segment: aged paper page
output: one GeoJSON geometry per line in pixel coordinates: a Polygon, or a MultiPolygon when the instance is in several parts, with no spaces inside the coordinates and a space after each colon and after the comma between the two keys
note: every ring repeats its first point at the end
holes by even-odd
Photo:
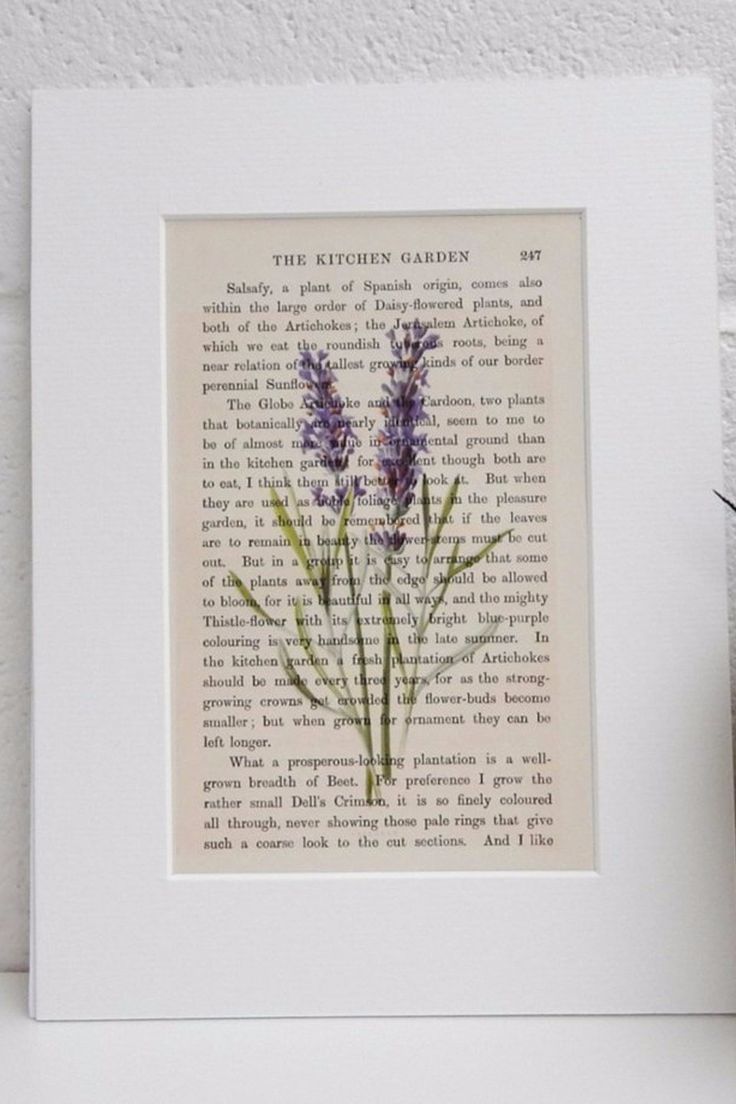
{"type": "Polygon", "coordinates": [[[582,215],[546,213],[170,220],[166,229],[166,277],[170,540],[170,605],[174,873],[586,870],[594,867],[591,682],[585,423],[582,215]]]}

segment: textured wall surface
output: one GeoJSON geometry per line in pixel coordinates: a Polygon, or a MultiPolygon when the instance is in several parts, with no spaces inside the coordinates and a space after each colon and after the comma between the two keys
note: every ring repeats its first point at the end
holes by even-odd
{"type": "MultiPolygon", "coordinates": [[[[3,633],[0,654],[0,969],[24,969],[27,964],[30,624],[30,440],[28,316],[29,270],[29,179],[30,93],[33,88],[119,87],[482,79],[509,76],[590,76],[700,74],[712,78],[715,103],[714,143],[719,244],[720,311],[726,487],[736,494],[736,8],[736,0],[589,0],[287,0],[4,0],[0,12],[0,599],[3,633]]],[[[736,582],[733,548],[730,556],[732,607],[736,582]]]]}

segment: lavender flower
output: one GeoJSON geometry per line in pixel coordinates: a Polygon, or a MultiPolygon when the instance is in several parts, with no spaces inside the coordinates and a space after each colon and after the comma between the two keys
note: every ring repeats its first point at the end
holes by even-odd
{"type": "Polygon", "coordinates": [[[390,528],[372,533],[371,541],[388,555],[400,551],[406,539],[400,528],[401,522],[413,503],[416,484],[420,473],[419,454],[427,450],[426,433],[417,432],[417,427],[429,419],[424,406],[427,383],[427,367],[423,360],[425,353],[439,346],[439,337],[415,320],[413,324],[403,323],[400,332],[393,330],[387,332],[394,359],[388,369],[389,381],[381,386],[386,396],[383,407],[384,425],[378,436],[377,466],[381,487],[380,494],[385,504],[390,528]]]}
{"type": "Polygon", "coordinates": [[[386,556],[393,555],[399,553],[405,544],[406,539],[406,535],[399,523],[395,528],[391,529],[374,530],[369,535],[369,542],[376,547],[386,556]]]}
{"type": "Polygon", "coordinates": [[[353,487],[354,497],[359,498],[366,493],[361,481],[357,476],[347,483],[336,484],[332,492],[328,494],[323,487],[319,486],[312,487],[312,496],[317,506],[328,507],[336,513],[340,512],[351,486],[353,487]]]}
{"type": "Polygon", "coordinates": [[[313,487],[312,492],[316,503],[339,512],[351,485],[356,496],[364,494],[364,490],[357,479],[341,484],[339,476],[346,470],[351,455],[357,443],[357,438],[349,418],[344,412],[344,401],[337,390],[336,379],[329,365],[327,352],[321,350],[315,355],[306,350],[301,353],[297,363],[298,375],[305,385],[303,404],[308,413],[299,426],[302,448],[315,451],[319,463],[336,477],[333,493],[326,493],[322,487],[313,487]]]}

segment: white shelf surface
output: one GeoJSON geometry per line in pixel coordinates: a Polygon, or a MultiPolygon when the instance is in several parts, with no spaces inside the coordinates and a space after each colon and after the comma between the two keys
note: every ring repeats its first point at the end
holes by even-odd
{"type": "Polygon", "coordinates": [[[526,1104],[539,1100],[553,1104],[731,1104],[736,1100],[736,1016],[503,1017],[487,1018],[129,1021],[38,1023],[28,1018],[26,974],[0,974],[0,1099],[8,1104],[217,1104],[246,1101],[261,1104],[433,1104],[526,1104]]]}

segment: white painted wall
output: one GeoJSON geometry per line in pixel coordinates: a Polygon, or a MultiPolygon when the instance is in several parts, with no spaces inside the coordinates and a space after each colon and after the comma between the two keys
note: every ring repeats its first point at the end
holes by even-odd
{"type": "MultiPolygon", "coordinates": [[[[28,307],[29,276],[29,101],[32,88],[117,87],[484,79],[489,77],[706,74],[713,80],[715,109],[714,149],[719,240],[720,326],[723,378],[724,487],[736,496],[736,0],[475,0],[149,0],[5,0],[0,9],[0,609],[3,627],[0,654],[0,971],[27,966],[30,647],[30,449],[28,307]]],[[[730,525],[731,605],[736,608],[736,514],[730,525]]],[[[402,141],[401,119],[385,120],[402,141]]]]}

